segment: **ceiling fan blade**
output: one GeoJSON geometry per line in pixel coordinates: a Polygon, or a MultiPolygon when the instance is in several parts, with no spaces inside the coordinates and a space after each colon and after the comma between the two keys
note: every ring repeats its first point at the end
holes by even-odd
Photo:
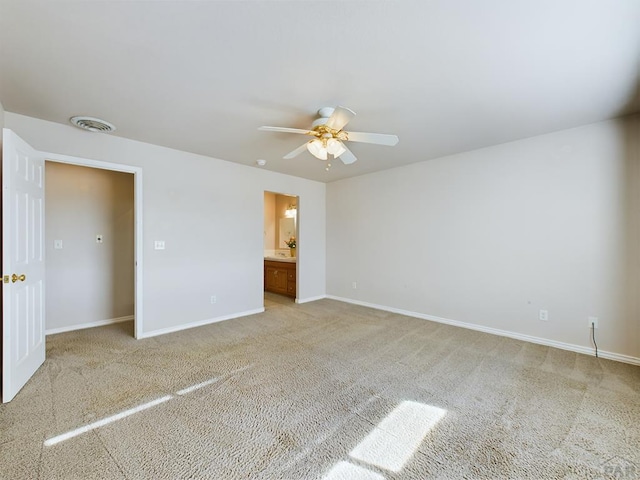
{"type": "Polygon", "coordinates": [[[266,126],[262,126],[257,129],[263,131],[269,131],[286,133],[290,133],[305,134],[315,136],[316,134],[315,132],[308,130],[294,128],[280,127],[266,126]]]}
{"type": "Polygon", "coordinates": [[[358,160],[357,159],[353,153],[345,146],[345,150],[339,157],[342,162],[346,165],[348,165],[353,163],[358,160]]]}
{"type": "Polygon", "coordinates": [[[337,130],[341,130],[351,119],[355,117],[355,112],[345,107],[337,106],[331,116],[328,120],[326,124],[330,129],[337,130]]]}
{"type": "Polygon", "coordinates": [[[373,133],[355,132],[343,132],[347,134],[347,140],[350,141],[367,143],[391,146],[395,146],[398,142],[399,138],[395,135],[373,133]]]}
{"type": "Polygon", "coordinates": [[[287,159],[291,159],[297,156],[303,152],[307,150],[307,143],[305,143],[289,153],[282,158],[287,159]]]}

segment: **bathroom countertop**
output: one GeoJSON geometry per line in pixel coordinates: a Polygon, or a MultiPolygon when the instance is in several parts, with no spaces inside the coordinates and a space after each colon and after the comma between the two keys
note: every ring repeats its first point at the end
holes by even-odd
{"type": "Polygon", "coordinates": [[[273,256],[266,256],[265,255],[264,260],[272,261],[276,261],[290,263],[296,263],[297,259],[297,257],[293,257],[273,256]]]}

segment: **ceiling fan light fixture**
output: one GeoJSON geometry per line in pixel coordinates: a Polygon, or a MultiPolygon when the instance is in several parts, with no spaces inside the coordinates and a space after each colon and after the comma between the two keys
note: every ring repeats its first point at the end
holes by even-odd
{"type": "Polygon", "coordinates": [[[350,132],[343,129],[356,114],[346,107],[338,106],[334,108],[323,108],[318,111],[320,118],[313,121],[311,129],[307,130],[296,128],[265,126],[259,127],[259,130],[268,131],[309,135],[315,138],[301,145],[283,157],[285,159],[292,159],[307,150],[317,158],[326,161],[331,154],[333,158],[340,158],[343,164],[350,165],[357,161],[357,157],[346,147],[346,142],[356,142],[392,146],[398,143],[397,135],[360,132],[350,132]]]}
{"type": "Polygon", "coordinates": [[[314,139],[307,143],[307,150],[313,155],[317,158],[323,160],[327,160],[327,149],[324,145],[322,141],[318,139],[314,139]]]}
{"type": "Polygon", "coordinates": [[[342,143],[342,142],[335,138],[332,138],[327,141],[327,147],[326,145],[327,152],[335,157],[338,157],[346,151],[346,149],[342,143]]]}

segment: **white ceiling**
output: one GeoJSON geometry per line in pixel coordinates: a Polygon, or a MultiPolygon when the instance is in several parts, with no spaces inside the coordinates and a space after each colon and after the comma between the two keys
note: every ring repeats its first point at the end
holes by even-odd
{"type": "Polygon", "coordinates": [[[385,1],[62,1],[0,0],[0,99],[6,110],[65,124],[74,114],[101,117],[117,125],[116,135],[253,166],[259,157],[268,161],[266,169],[321,181],[331,181],[580,125],[640,110],[640,0],[457,0],[385,1]],[[397,134],[401,142],[395,147],[349,144],[359,161],[349,167],[336,160],[330,172],[324,171],[324,163],[306,152],[291,161],[281,157],[305,141],[305,136],[256,131],[260,124],[309,128],[318,108],[340,104],[358,112],[346,130],[397,134]]]}

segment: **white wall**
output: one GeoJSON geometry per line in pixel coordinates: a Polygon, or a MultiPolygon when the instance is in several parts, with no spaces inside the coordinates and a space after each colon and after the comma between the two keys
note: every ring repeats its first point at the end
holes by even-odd
{"type": "MultiPolygon", "coordinates": [[[[0,132],[5,125],[5,111],[3,107],[1,101],[0,103],[0,132]]],[[[0,135],[0,157],[1,159],[2,149],[1,151],[2,143],[2,135],[0,135]]],[[[1,167],[0,169],[0,177],[1,175],[1,167]]]]}
{"type": "Polygon", "coordinates": [[[134,316],[134,189],[133,174],[46,161],[45,176],[45,191],[46,213],[45,218],[46,258],[46,331],[68,330],[79,326],[134,316]],[[55,239],[62,241],[62,249],[54,248],[55,239]],[[103,242],[98,244],[95,237],[102,234],[103,242]]]}
{"type": "MultiPolygon", "coordinates": [[[[0,133],[4,127],[4,107],[2,106],[2,102],[0,102],[0,133]]],[[[0,180],[2,180],[2,135],[0,135],[0,180]]],[[[2,332],[0,332],[0,358],[4,358],[2,355],[2,346],[4,342],[2,340],[2,332]]],[[[2,223],[0,220],[0,238],[3,234],[2,229],[2,223]]],[[[0,259],[0,267],[2,264],[2,259],[0,259]]],[[[0,360],[0,368],[2,365],[2,360],[0,360]]],[[[0,276],[4,273],[4,269],[0,275],[0,276]]]]}
{"type": "Polygon", "coordinates": [[[638,358],[640,354],[640,225],[640,116],[624,120],[604,122],[331,183],[327,188],[327,291],[329,295],[590,348],[588,316],[599,316],[598,345],[603,350],[638,358]],[[538,320],[539,309],[549,310],[548,322],[538,320]]]}
{"type": "Polygon", "coordinates": [[[144,277],[143,300],[144,315],[143,332],[148,335],[221,318],[263,310],[263,209],[264,191],[278,191],[300,196],[300,202],[304,204],[304,216],[299,223],[300,235],[306,240],[299,250],[298,269],[298,302],[325,295],[325,184],[220,160],[108,135],[87,132],[68,126],[7,112],[5,124],[35,148],[44,151],[143,167],[144,277]],[[154,240],[165,240],[167,250],[153,250],[154,240]],[[217,295],[217,304],[210,304],[210,295],[217,295]]]}

